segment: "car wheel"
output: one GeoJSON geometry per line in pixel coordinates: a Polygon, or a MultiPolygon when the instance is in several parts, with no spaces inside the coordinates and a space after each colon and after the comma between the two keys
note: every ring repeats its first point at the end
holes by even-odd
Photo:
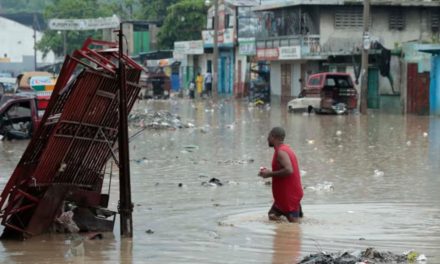
{"type": "Polygon", "coordinates": [[[288,106],[288,111],[289,113],[293,113],[294,111],[292,106],[288,106]]]}

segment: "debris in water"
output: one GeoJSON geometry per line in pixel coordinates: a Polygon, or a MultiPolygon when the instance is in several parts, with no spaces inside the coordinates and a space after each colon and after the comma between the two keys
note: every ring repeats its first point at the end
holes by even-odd
{"type": "Polygon", "coordinates": [[[208,186],[212,187],[221,186],[223,185],[219,179],[215,178],[212,178],[208,181],[210,182],[202,182],[202,186],[208,186]]]}
{"type": "Polygon", "coordinates": [[[332,182],[324,181],[323,183],[319,183],[315,186],[311,186],[305,187],[305,189],[315,191],[333,191],[334,189],[333,184],[332,182]]]}
{"type": "Polygon", "coordinates": [[[427,131],[426,133],[425,131],[423,134],[423,137],[427,137],[428,135],[427,131]]]}
{"type": "Polygon", "coordinates": [[[200,132],[204,133],[208,133],[210,130],[210,126],[208,125],[206,125],[200,128],[200,132]]]}
{"type": "Polygon", "coordinates": [[[373,248],[368,248],[364,251],[360,251],[337,253],[329,253],[323,252],[315,254],[312,254],[303,258],[299,263],[302,264],[307,264],[330,263],[334,264],[361,263],[407,263],[407,256],[404,254],[395,254],[391,252],[382,252],[378,251],[373,248]]]}
{"type": "Polygon", "coordinates": [[[376,177],[380,177],[384,176],[384,172],[377,169],[375,169],[374,172],[374,176],[376,177]]]}
{"type": "Polygon", "coordinates": [[[341,136],[342,135],[342,131],[338,130],[336,132],[336,136],[341,136]]]}
{"type": "Polygon", "coordinates": [[[243,160],[231,160],[219,161],[216,163],[220,164],[235,165],[250,164],[254,162],[254,159],[245,159],[243,160]]]}
{"type": "Polygon", "coordinates": [[[191,150],[195,149],[199,149],[199,146],[195,145],[187,145],[183,147],[188,150],[192,149],[191,150]]]}
{"type": "Polygon", "coordinates": [[[154,234],[154,231],[150,229],[149,229],[145,232],[148,234],[154,234]]]}
{"type": "Polygon", "coordinates": [[[412,142],[411,144],[411,141],[407,141],[406,144],[407,146],[411,146],[412,142]]]}
{"type": "Polygon", "coordinates": [[[103,238],[103,234],[99,233],[94,233],[90,234],[86,237],[90,240],[102,240],[103,238]]]}
{"type": "Polygon", "coordinates": [[[185,128],[194,127],[193,123],[186,123],[182,122],[180,117],[169,112],[165,111],[161,111],[150,113],[146,108],[143,113],[141,112],[137,112],[130,114],[128,118],[130,123],[131,124],[137,127],[143,128],[156,129],[185,128]]]}

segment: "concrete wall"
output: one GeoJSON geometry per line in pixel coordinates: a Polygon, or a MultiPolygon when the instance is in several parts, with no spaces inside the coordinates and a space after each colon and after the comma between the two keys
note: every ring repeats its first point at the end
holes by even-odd
{"type": "Polygon", "coordinates": [[[271,95],[274,96],[281,96],[281,62],[279,61],[273,61],[272,63],[271,61],[270,68],[271,72],[270,73],[270,79],[271,95]]]}
{"type": "Polygon", "coordinates": [[[298,96],[301,91],[301,84],[299,81],[299,80],[301,77],[301,66],[302,62],[300,61],[296,61],[298,62],[293,62],[292,64],[291,88],[291,94],[289,94],[293,97],[298,97],[298,96]]]}
{"type": "MultiPolygon", "coordinates": [[[[32,56],[23,56],[23,58],[22,62],[16,62],[4,63],[0,62],[0,72],[6,72],[11,73],[13,77],[15,77],[21,73],[25,71],[34,71],[34,57],[32,56]]],[[[37,66],[41,66],[41,63],[40,65],[37,66]]]]}
{"type": "MultiPolygon", "coordinates": [[[[428,17],[423,10],[416,7],[404,9],[406,27],[403,31],[395,30],[389,30],[389,26],[388,22],[389,12],[386,7],[373,7],[372,14],[370,31],[371,39],[380,41],[387,49],[393,49],[397,45],[401,45],[402,43],[417,40],[429,40],[433,37],[427,22],[428,17]]],[[[336,10],[341,7],[332,7],[330,8],[321,8],[320,25],[320,41],[323,51],[338,51],[342,49],[350,51],[355,47],[360,45],[362,38],[362,28],[344,29],[335,29],[334,15],[336,10]]]]}
{"type": "MultiPolygon", "coordinates": [[[[4,58],[5,57],[9,58],[9,62],[0,63],[0,70],[11,72],[21,72],[27,70],[34,70],[34,37],[33,39],[34,32],[32,28],[26,26],[11,20],[1,17],[0,18],[0,57],[4,58]]],[[[55,56],[51,51],[44,59],[41,52],[37,50],[37,66],[54,63],[55,61],[55,56]]],[[[36,40],[40,41],[44,33],[36,32],[36,40]]]]}

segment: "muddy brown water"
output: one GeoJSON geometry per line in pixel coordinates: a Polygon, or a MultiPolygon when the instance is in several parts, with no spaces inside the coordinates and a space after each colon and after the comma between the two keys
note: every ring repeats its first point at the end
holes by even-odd
{"type": "MultiPolygon", "coordinates": [[[[163,101],[141,101],[134,106],[137,112],[163,110],[180,115],[183,121],[194,123],[194,128],[145,131],[131,140],[130,147],[134,232],[133,239],[119,239],[119,220],[113,233],[105,234],[103,240],[86,240],[77,235],[41,235],[23,242],[0,241],[0,263],[7,263],[195,263],[291,263],[308,254],[323,250],[329,252],[364,249],[368,247],[400,253],[411,250],[426,254],[429,263],[440,263],[440,119],[434,117],[389,115],[374,113],[364,116],[357,115],[333,116],[290,114],[276,102],[269,108],[250,107],[247,103],[232,100],[213,105],[206,101],[194,102],[183,99],[163,101]],[[305,215],[303,224],[271,223],[266,220],[266,213],[271,204],[271,188],[256,176],[260,166],[270,166],[273,150],[268,148],[266,139],[269,128],[277,125],[285,126],[287,133],[286,141],[296,152],[299,160],[305,192],[303,203],[305,215]],[[200,184],[214,177],[220,179],[224,185],[215,188],[200,184]]],[[[27,141],[4,142],[0,142],[0,185],[2,189],[27,145],[27,141]]],[[[116,210],[118,197],[117,175],[113,175],[110,191],[111,199],[110,208],[116,210]]],[[[131,126],[129,131],[134,134],[138,128],[131,126]]]]}

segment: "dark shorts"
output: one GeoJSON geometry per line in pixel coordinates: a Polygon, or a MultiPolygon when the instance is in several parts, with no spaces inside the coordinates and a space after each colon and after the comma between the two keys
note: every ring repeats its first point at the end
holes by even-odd
{"type": "Polygon", "coordinates": [[[293,211],[285,213],[283,212],[274,205],[272,205],[272,206],[268,213],[270,215],[274,215],[277,217],[284,216],[291,222],[295,220],[295,219],[302,218],[303,216],[302,208],[300,204],[299,209],[299,211],[293,211]]]}

